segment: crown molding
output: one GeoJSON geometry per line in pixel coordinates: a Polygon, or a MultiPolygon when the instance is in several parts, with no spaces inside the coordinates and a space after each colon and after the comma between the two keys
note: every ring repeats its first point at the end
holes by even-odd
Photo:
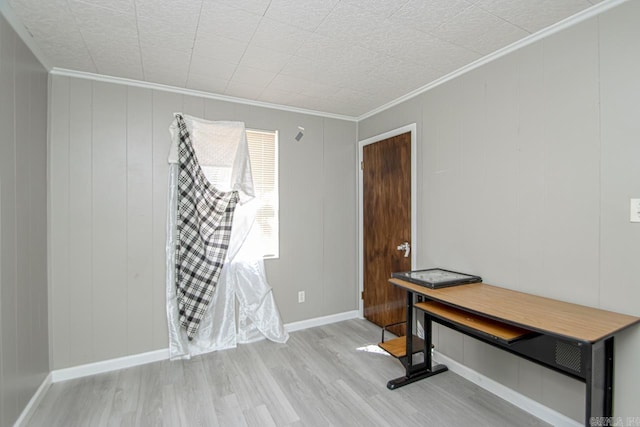
{"type": "Polygon", "coordinates": [[[6,1],[7,0],[0,0],[0,12],[9,24],[31,51],[36,58],[47,71],[51,71],[52,67],[49,59],[40,48],[29,31],[24,25],[20,19],[6,1]]]}
{"type": "Polygon", "coordinates": [[[37,44],[29,32],[5,0],[0,0],[0,12],[41,63],[51,74],[140,87],[223,101],[303,114],[354,122],[358,122],[373,116],[415,97],[464,74],[506,55],[605,12],[631,0],[606,0],[518,41],[481,58],[446,75],[428,84],[357,117],[312,110],[265,102],[234,97],[155,83],[72,70],[56,67],[52,67],[50,61],[37,44]]]}
{"type": "Polygon", "coordinates": [[[364,114],[358,117],[357,122],[366,119],[402,103],[475,69],[522,48],[582,22],[605,12],[631,0],[606,0],[541,30],[479,59],[452,72],[428,84],[364,114]]]}
{"type": "Polygon", "coordinates": [[[324,112],[259,101],[216,94],[208,92],[143,81],[99,74],[54,67],[50,70],[50,74],[54,75],[70,77],[138,87],[205,98],[259,107],[328,118],[356,122],[356,117],[324,112]]]}

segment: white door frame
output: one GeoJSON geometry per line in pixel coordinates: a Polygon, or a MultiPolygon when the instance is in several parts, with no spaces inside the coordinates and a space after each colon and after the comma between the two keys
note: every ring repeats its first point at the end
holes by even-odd
{"type": "Polygon", "coordinates": [[[417,237],[417,157],[416,153],[417,141],[417,127],[415,122],[390,131],[362,140],[358,142],[358,161],[357,163],[358,173],[358,274],[359,292],[358,290],[359,312],[359,316],[363,318],[363,301],[362,297],[363,287],[363,198],[363,172],[361,167],[363,156],[363,147],[407,132],[411,132],[411,254],[411,258],[412,268],[416,269],[417,237]]]}

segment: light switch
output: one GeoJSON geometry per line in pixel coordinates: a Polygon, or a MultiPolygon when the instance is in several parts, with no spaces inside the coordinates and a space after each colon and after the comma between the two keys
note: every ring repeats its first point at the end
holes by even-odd
{"type": "Polygon", "coordinates": [[[633,222],[640,222],[640,199],[630,199],[630,221],[633,222]]]}

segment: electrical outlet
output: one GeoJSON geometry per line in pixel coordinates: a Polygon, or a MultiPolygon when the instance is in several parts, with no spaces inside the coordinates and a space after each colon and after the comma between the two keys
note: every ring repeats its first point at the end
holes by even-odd
{"type": "Polygon", "coordinates": [[[299,291],[298,294],[298,303],[304,303],[305,301],[305,291],[299,291]]]}
{"type": "Polygon", "coordinates": [[[640,222],[640,199],[630,199],[630,221],[633,222],[640,222]]]}

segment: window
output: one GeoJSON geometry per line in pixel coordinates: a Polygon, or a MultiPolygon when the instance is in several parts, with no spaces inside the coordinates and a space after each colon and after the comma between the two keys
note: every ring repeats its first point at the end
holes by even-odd
{"type": "Polygon", "coordinates": [[[246,132],[255,191],[259,206],[256,217],[256,224],[262,230],[264,258],[279,258],[279,211],[278,188],[278,131],[248,130],[246,132]]]}

